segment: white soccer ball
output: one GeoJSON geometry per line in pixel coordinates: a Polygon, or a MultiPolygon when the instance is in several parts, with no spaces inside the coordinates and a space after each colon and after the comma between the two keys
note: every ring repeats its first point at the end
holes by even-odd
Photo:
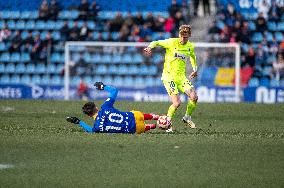
{"type": "Polygon", "coordinates": [[[162,116],[160,116],[157,121],[157,126],[161,129],[166,129],[170,128],[171,125],[171,121],[169,117],[164,115],[162,116]]]}

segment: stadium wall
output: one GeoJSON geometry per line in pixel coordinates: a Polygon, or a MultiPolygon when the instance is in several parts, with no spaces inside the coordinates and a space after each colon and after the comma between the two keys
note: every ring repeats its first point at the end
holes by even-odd
{"type": "MultiPolygon", "coordinates": [[[[62,100],[64,99],[64,87],[60,86],[34,85],[0,85],[0,99],[23,99],[62,100]]],[[[269,104],[278,103],[284,103],[284,87],[249,87],[242,89],[242,98],[241,102],[246,102],[265,103],[269,104]]],[[[138,101],[167,102],[170,100],[163,86],[159,87],[133,88],[118,88],[119,92],[118,99],[121,100],[138,101]]],[[[197,88],[197,92],[199,97],[199,101],[208,103],[227,102],[233,102],[235,95],[235,89],[232,87],[213,87],[201,86],[197,88]]],[[[103,92],[98,92],[90,88],[90,97],[95,100],[102,100],[106,99],[107,93],[103,92]]],[[[76,100],[80,99],[76,96],[76,88],[71,86],[70,95],[71,100],[76,100]]],[[[180,98],[184,103],[187,99],[184,95],[180,98]]]]}
{"type": "MultiPolygon", "coordinates": [[[[102,10],[111,11],[167,11],[168,6],[171,4],[171,0],[147,0],[149,1],[141,0],[134,0],[136,1],[128,0],[116,0],[112,1],[100,0],[96,0],[97,4],[99,5],[102,10]]],[[[1,0],[0,3],[0,10],[13,10],[17,11],[30,10],[38,10],[42,1],[36,0],[1,0]]],[[[79,5],[81,1],[79,0],[60,0],[62,1],[58,1],[62,7],[63,9],[74,8],[79,5]]],[[[93,2],[93,0],[88,0],[89,4],[93,2]]],[[[181,3],[181,0],[178,0],[179,3],[181,3]]]]}

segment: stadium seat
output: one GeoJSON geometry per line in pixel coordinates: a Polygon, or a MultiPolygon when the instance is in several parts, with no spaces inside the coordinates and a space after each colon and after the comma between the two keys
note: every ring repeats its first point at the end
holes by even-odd
{"type": "Polygon", "coordinates": [[[276,78],[270,80],[270,84],[268,84],[272,87],[279,87],[280,85],[280,81],[275,79],[276,78]]]}
{"type": "Polygon", "coordinates": [[[275,32],[277,30],[277,26],[275,22],[267,22],[267,26],[269,31],[275,32]]]}
{"type": "Polygon", "coordinates": [[[115,41],[119,39],[119,32],[112,32],[111,35],[112,37],[115,41]]]}
{"type": "Polygon", "coordinates": [[[6,49],[5,43],[4,42],[0,42],[0,51],[5,51],[6,49]]]}
{"type": "Polygon", "coordinates": [[[145,87],[146,86],[145,81],[145,79],[143,77],[139,76],[135,78],[134,81],[134,86],[137,87],[145,87]]]}
{"type": "Polygon", "coordinates": [[[129,72],[128,70],[129,74],[134,75],[135,75],[139,74],[139,69],[136,65],[133,65],[129,66],[129,72]]]}
{"type": "Polygon", "coordinates": [[[15,69],[15,73],[25,73],[26,69],[24,64],[20,63],[16,65],[15,69]]]}
{"type": "Polygon", "coordinates": [[[50,81],[51,85],[63,85],[63,80],[60,76],[56,75],[52,76],[50,81]]]}
{"type": "Polygon", "coordinates": [[[53,40],[57,41],[60,40],[61,34],[60,36],[60,32],[56,31],[53,31],[51,35],[53,39],[53,40]]]}
{"type": "Polygon", "coordinates": [[[96,25],[95,25],[94,21],[88,21],[87,24],[88,28],[92,30],[95,30],[96,25]]]}
{"type": "Polygon", "coordinates": [[[55,28],[55,24],[56,26],[55,21],[52,20],[48,20],[46,23],[46,27],[44,27],[48,30],[54,30],[55,28]]]}
{"type": "Polygon", "coordinates": [[[5,52],[6,53],[2,53],[2,55],[0,57],[0,61],[3,62],[10,62],[10,57],[9,53],[5,52]]]}
{"type": "Polygon", "coordinates": [[[88,63],[90,63],[92,60],[90,53],[86,52],[83,54],[83,59],[88,63]]]}
{"type": "Polygon", "coordinates": [[[119,65],[117,72],[118,75],[124,75],[129,74],[128,69],[126,65],[119,65]]]}
{"type": "Polygon", "coordinates": [[[25,21],[21,20],[18,20],[16,23],[16,24],[15,28],[19,30],[24,30],[25,28],[25,21]]]}
{"type": "Polygon", "coordinates": [[[275,38],[277,42],[281,42],[284,38],[282,33],[280,32],[275,32],[275,38]]]}
{"type": "Polygon", "coordinates": [[[0,66],[0,73],[4,73],[5,71],[5,65],[1,63],[0,66]]]}
{"type": "Polygon", "coordinates": [[[53,64],[54,63],[60,62],[61,58],[59,53],[52,53],[50,60],[53,64]]]}
{"type": "Polygon", "coordinates": [[[108,71],[107,66],[103,65],[99,65],[96,70],[96,73],[101,75],[105,75],[108,71]]]}
{"type": "Polygon", "coordinates": [[[141,54],[135,53],[137,54],[134,54],[133,58],[133,62],[139,64],[144,62],[143,56],[141,54]]]}
{"type": "Polygon", "coordinates": [[[32,14],[30,11],[22,11],[20,14],[20,19],[32,19],[34,18],[31,18],[32,14]]]}
{"type": "Polygon", "coordinates": [[[255,32],[252,37],[252,41],[257,43],[262,41],[263,39],[263,37],[261,33],[259,32],[255,32]]]}
{"type": "Polygon", "coordinates": [[[14,73],[15,71],[15,64],[14,63],[10,63],[6,65],[5,70],[6,73],[14,73]]]}
{"type": "Polygon", "coordinates": [[[35,29],[40,30],[46,30],[47,29],[46,24],[44,21],[36,21],[35,25],[35,29]]]}
{"type": "Polygon", "coordinates": [[[16,29],[16,25],[14,20],[9,20],[7,23],[8,28],[12,30],[16,29]]]}
{"type": "Polygon", "coordinates": [[[1,76],[0,79],[0,83],[4,84],[8,84],[10,81],[10,79],[9,75],[5,74],[1,76]]]}
{"type": "MultiPolygon", "coordinates": [[[[279,31],[284,32],[284,20],[281,21],[283,22],[279,22],[277,26],[277,31],[279,31]]],[[[283,15],[284,15],[284,14],[283,13],[283,15]]]]}
{"type": "Polygon", "coordinates": [[[130,54],[124,54],[122,57],[122,63],[132,63],[133,60],[130,54]]]}
{"type": "Polygon", "coordinates": [[[20,61],[23,62],[28,62],[32,59],[30,59],[30,55],[27,53],[22,53],[20,57],[20,61]]]}
{"type": "Polygon", "coordinates": [[[153,65],[149,66],[151,67],[147,67],[149,68],[148,71],[148,75],[156,75],[158,72],[158,70],[157,66],[153,65]]]}
{"type": "Polygon", "coordinates": [[[55,23],[55,29],[58,30],[62,28],[64,24],[64,21],[62,20],[57,20],[55,23]]]}
{"type": "Polygon", "coordinates": [[[260,80],[259,84],[261,85],[259,86],[264,86],[268,87],[270,84],[270,80],[266,77],[262,77],[260,80]]]}
{"type": "Polygon", "coordinates": [[[40,84],[41,83],[41,79],[39,75],[32,75],[31,79],[31,83],[34,84],[40,84]]]}
{"type": "Polygon", "coordinates": [[[25,29],[29,30],[33,30],[35,27],[35,21],[33,20],[28,20],[25,25],[25,29]]]}
{"type": "Polygon", "coordinates": [[[29,75],[25,74],[21,77],[21,83],[30,84],[31,83],[31,79],[29,75]]]}
{"type": "Polygon", "coordinates": [[[273,40],[273,34],[271,32],[267,32],[265,36],[268,42],[274,41],[273,40]]]}
{"type": "Polygon", "coordinates": [[[111,55],[107,54],[105,54],[101,56],[101,62],[107,64],[111,63],[112,62],[112,58],[111,55]]]}
{"type": "Polygon", "coordinates": [[[50,75],[46,75],[46,74],[42,76],[41,79],[40,84],[47,85],[49,85],[50,81],[50,75]]]}
{"type": "Polygon", "coordinates": [[[103,82],[107,85],[111,85],[113,82],[113,80],[111,76],[108,75],[103,77],[103,82]]]}
{"type": "Polygon", "coordinates": [[[37,73],[41,74],[46,72],[46,68],[44,64],[40,63],[41,64],[37,64],[35,68],[35,73],[37,73]]]}
{"type": "Polygon", "coordinates": [[[112,57],[112,63],[119,64],[117,63],[121,63],[122,59],[122,56],[119,54],[114,54],[112,57]]]}
{"type": "Polygon", "coordinates": [[[146,76],[145,81],[145,85],[147,86],[151,86],[149,87],[155,86],[155,79],[151,76],[146,76]]]}
{"type": "Polygon", "coordinates": [[[12,53],[10,57],[10,61],[13,62],[19,62],[21,58],[20,59],[20,54],[18,53],[12,53]]]}
{"type": "Polygon", "coordinates": [[[15,74],[13,75],[12,75],[10,79],[10,83],[15,84],[21,83],[20,82],[21,80],[19,75],[15,74]]]}
{"type": "Polygon", "coordinates": [[[248,24],[249,30],[254,31],[255,31],[256,27],[255,23],[253,21],[249,21],[248,24]]]}
{"type": "Polygon", "coordinates": [[[120,87],[124,85],[124,81],[122,77],[120,76],[115,76],[113,80],[113,85],[117,87],[120,87]]]}
{"type": "Polygon", "coordinates": [[[35,71],[35,65],[33,64],[27,64],[26,68],[26,72],[29,73],[34,73],[35,71]]]}
{"type": "Polygon", "coordinates": [[[258,78],[254,77],[253,77],[249,80],[248,85],[248,86],[253,87],[258,87],[259,86],[259,82],[258,78]]]}
{"type": "Polygon", "coordinates": [[[118,70],[118,67],[116,66],[110,66],[108,70],[109,74],[116,74],[118,70]]]}
{"type": "Polygon", "coordinates": [[[131,76],[128,76],[124,77],[123,81],[124,79],[124,85],[122,86],[129,87],[134,87],[135,83],[134,84],[134,80],[131,76]]]}

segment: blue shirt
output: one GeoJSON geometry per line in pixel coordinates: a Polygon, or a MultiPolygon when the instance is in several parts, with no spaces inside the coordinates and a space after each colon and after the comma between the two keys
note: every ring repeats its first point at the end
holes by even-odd
{"type": "Polygon", "coordinates": [[[116,88],[109,86],[105,86],[104,90],[111,92],[109,97],[104,103],[101,107],[101,110],[99,111],[97,116],[94,122],[94,125],[92,129],[93,132],[114,133],[135,133],[136,131],[136,125],[134,115],[132,112],[124,112],[120,111],[113,106],[118,92],[116,88]]]}

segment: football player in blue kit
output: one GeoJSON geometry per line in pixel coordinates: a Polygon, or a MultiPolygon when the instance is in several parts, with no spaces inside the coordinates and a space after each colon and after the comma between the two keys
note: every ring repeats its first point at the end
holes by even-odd
{"type": "Polygon", "coordinates": [[[155,129],[157,124],[145,124],[144,120],[158,120],[159,115],[151,114],[144,114],[139,111],[134,111],[124,112],[117,109],[113,106],[115,102],[118,92],[117,88],[107,85],[105,85],[101,82],[97,82],[93,85],[99,90],[104,90],[109,92],[109,96],[99,110],[97,106],[96,106],[94,102],[89,102],[85,104],[82,108],[83,113],[94,119],[94,124],[91,126],[76,117],[67,117],[66,119],[67,121],[75,124],[79,124],[86,132],[91,133],[128,133],[132,134],[136,133],[138,134],[143,133],[151,129],[155,129]]]}

